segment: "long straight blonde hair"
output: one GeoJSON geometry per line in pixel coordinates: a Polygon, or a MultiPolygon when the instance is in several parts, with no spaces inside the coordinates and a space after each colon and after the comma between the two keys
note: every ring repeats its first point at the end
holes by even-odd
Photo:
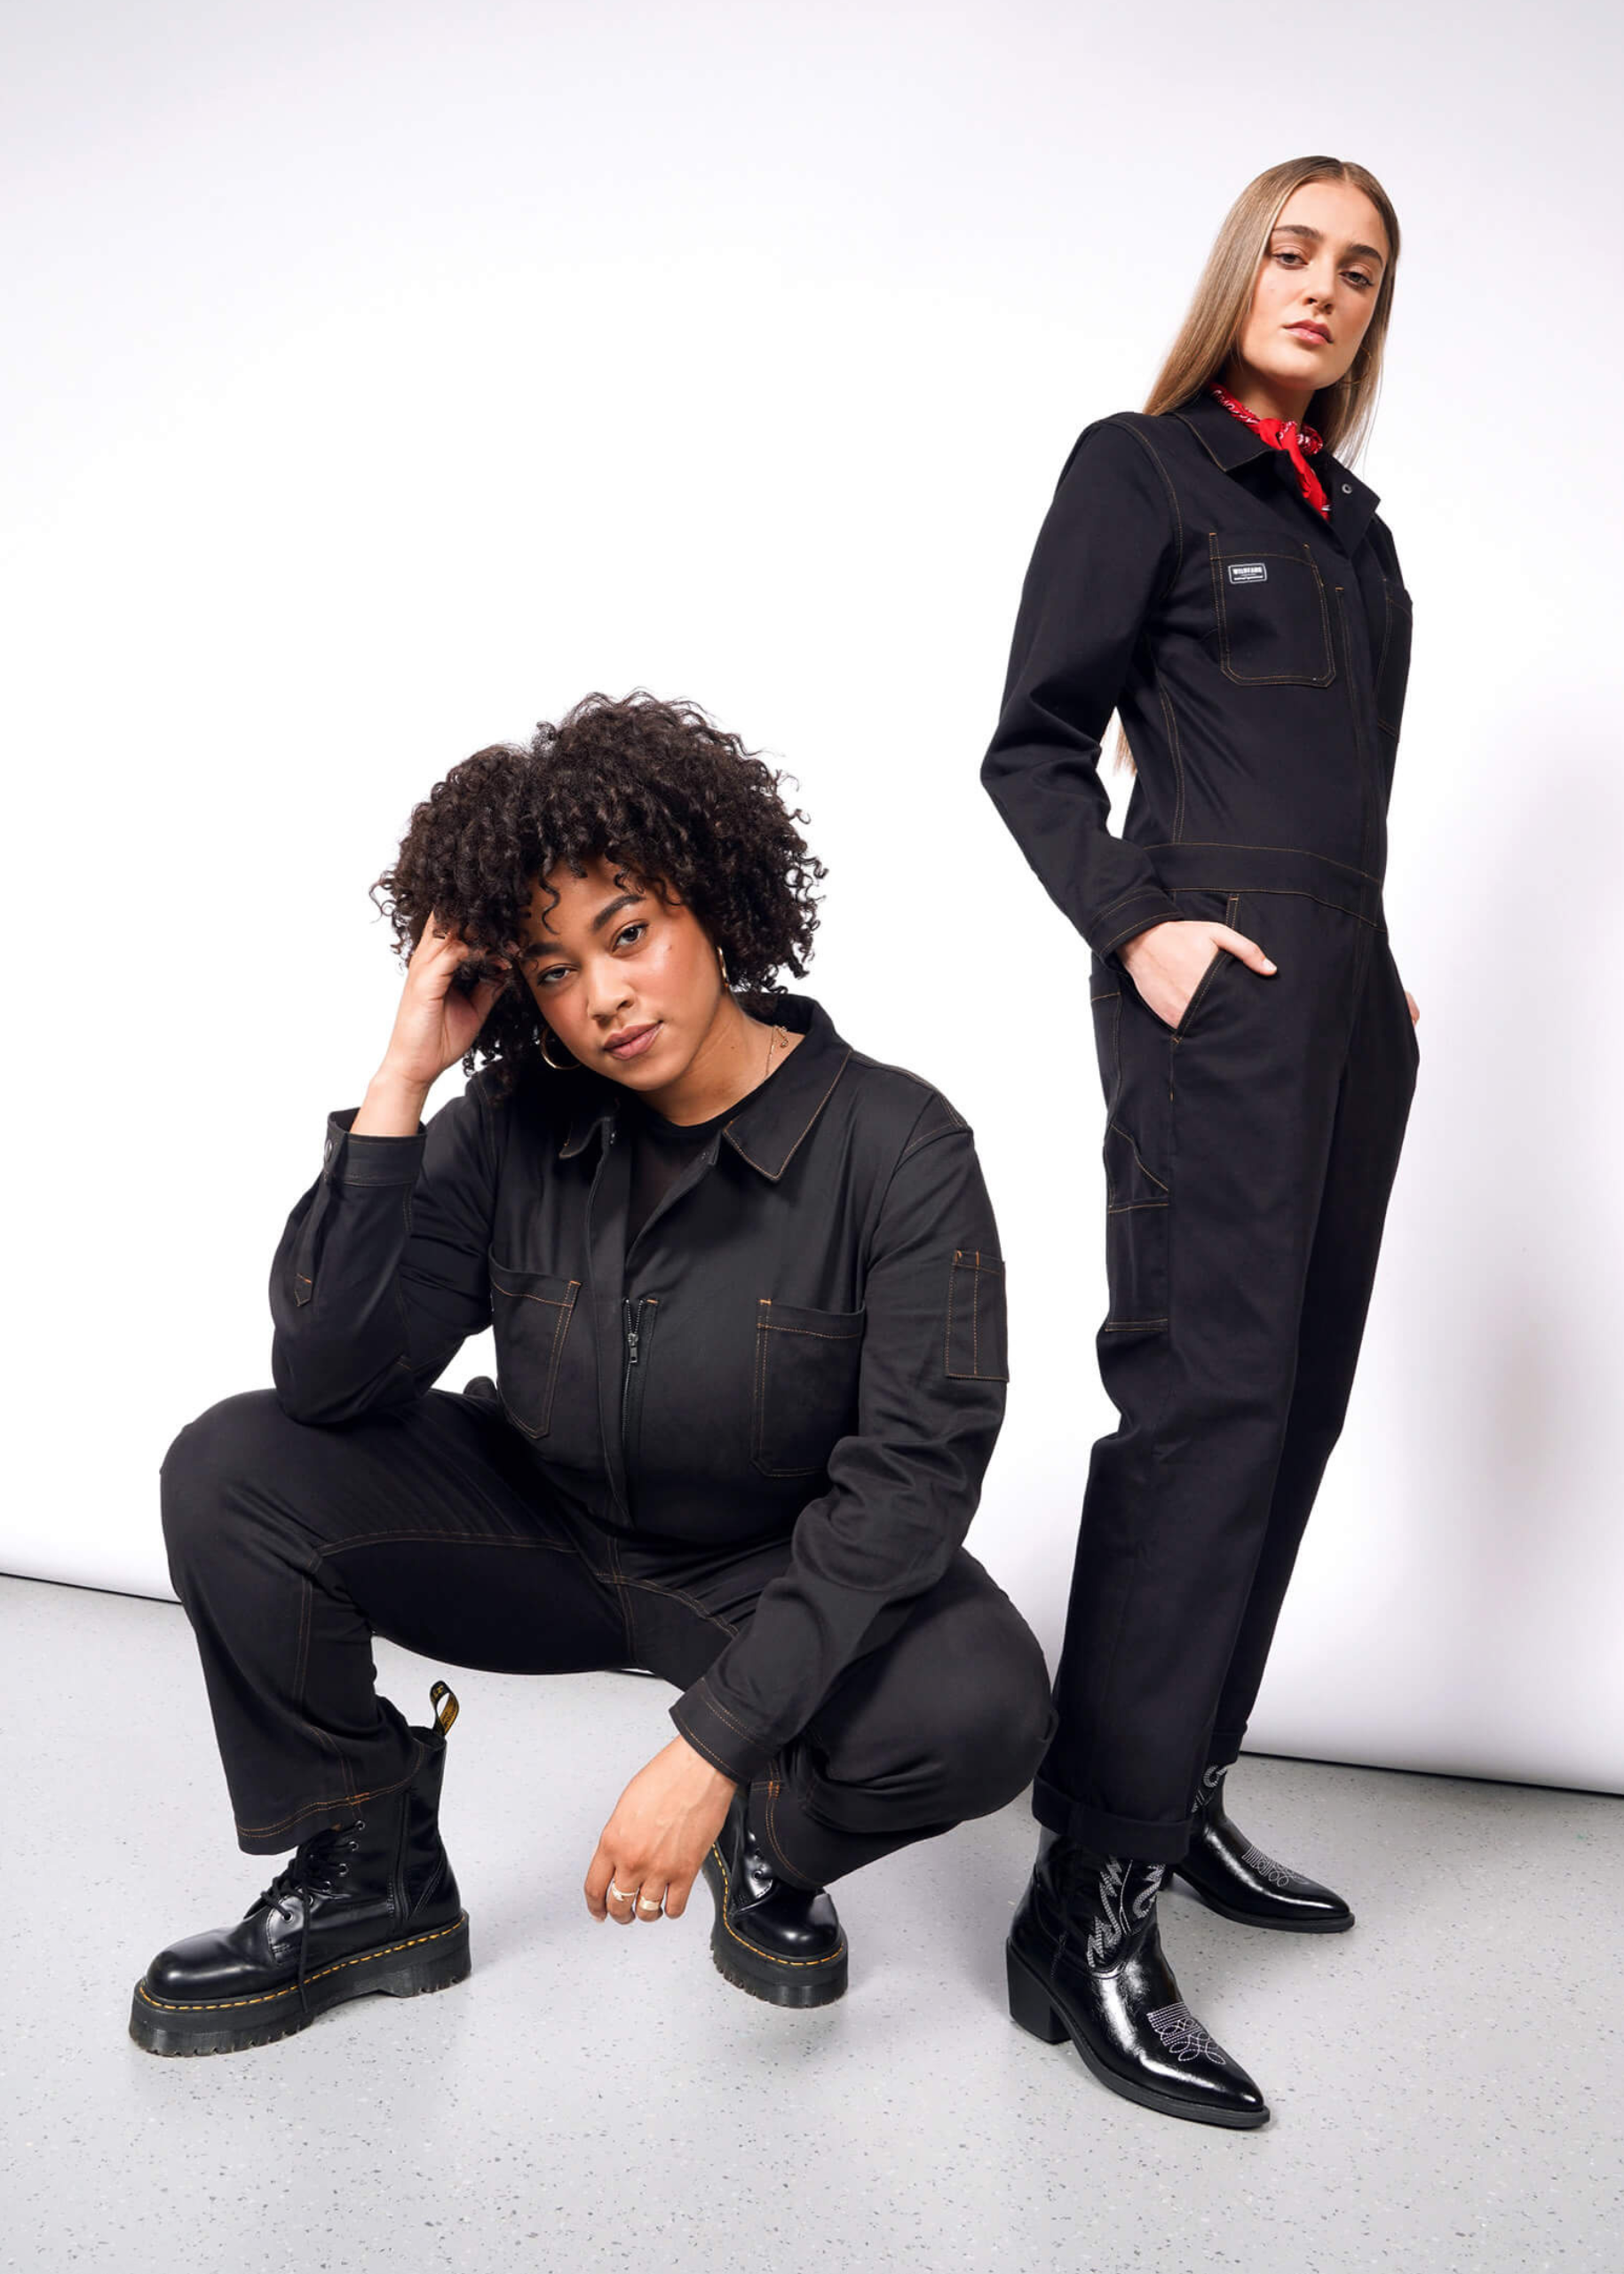
{"type": "MultiPolygon", "coordinates": [[[[1279,213],[1291,195],[1304,184],[1323,180],[1347,181],[1367,195],[1381,218],[1390,248],[1368,327],[1351,368],[1338,382],[1315,391],[1304,416],[1345,464],[1351,464],[1367,440],[1376,406],[1400,242],[1398,223],[1391,202],[1373,173],[1356,162],[1318,155],[1285,161],[1259,174],[1236,198],[1219,230],[1184,320],[1142,408],[1157,416],[1180,406],[1217,376],[1239,344],[1249,312],[1256,279],[1279,213]]],[[[1125,732],[1119,719],[1114,763],[1135,770],[1125,732]]]]}

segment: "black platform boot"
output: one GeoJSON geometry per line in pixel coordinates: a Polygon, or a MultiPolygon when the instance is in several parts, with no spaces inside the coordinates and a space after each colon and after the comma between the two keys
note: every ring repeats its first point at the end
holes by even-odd
{"type": "Polygon", "coordinates": [[[1345,1900],[1327,1888],[1277,1862],[1254,1847],[1225,1812],[1224,1795],[1226,1767],[1207,1769],[1197,1800],[1197,1821],[1190,1849],[1172,1871],[1212,1910],[1240,1923],[1302,1932],[1339,1932],[1352,1927],[1355,1916],[1345,1900]]]}
{"type": "Polygon", "coordinates": [[[436,1682],[430,1700],[440,1709],[432,1728],[413,1728],[424,1758],[405,1787],[361,1804],[350,1820],[312,1834],[235,1925],[190,1937],[159,1952],[135,1988],[129,2033],[144,2049],[161,2055],[199,2055],[260,2047],[297,2032],[329,2007],[369,1993],[411,1996],[452,1985],[470,1972],[468,1922],[437,1826],[447,1731],[456,1716],[456,1700],[445,1684],[436,1682]]]}
{"type": "Polygon", "coordinates": [[[1124,2097],[1164,2114],[1233,2128],[1257,2128],[1267,2122],[1270,2112],[1255,2081],[1215,2042],[1181,2000],[1176,1979],[1161,1948],[1155,1906],[1166,1866],[1093,1853],[1045,1828],[1031,1880],[1017,1910],[1006,1946],[1010,2009],[1016,2022],[1048,2044],[1071,2039],[1085,2064],[1099,2080],[1124,2097]]]}
{"type": "Polygon", "coordinates": [[[826,1891],[794,1886],[776,1874],[768,1852],[757,1841],[750,1824],[747,1789],[737,1787],[721,1831],[707,1854],[702,1867],[716,1900],[716,1918],[709,1945],[716,1968],[734,1985],[768,2002],[798,2008],[823,2005],[840,1998],[847,1987],[847,1946],[834,1905],[826,1891]]]}

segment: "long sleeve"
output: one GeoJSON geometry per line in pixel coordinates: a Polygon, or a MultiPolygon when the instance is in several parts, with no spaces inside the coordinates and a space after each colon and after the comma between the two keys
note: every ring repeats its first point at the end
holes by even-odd
{"type": "Polygon", "coordinates": [[[1142,629],[1179,565],[1180,535],[1174,503],[1157,463],[1131,430],[1102,422],[1084,430],[1062,471],[1024,580],[1000,717],[981,768],[981,780],[1044,887],[1079,931],[1102,956],[1148,924],[1179,917],[1178,906],[1161,887],[1147,853],[1108,831],[1109,796],[1097,771],[1104,733],[1121,692],[1142,629]]]}
{"type": "Polygon", "coordinates": [[[740,1780],[756,1774],[811,1718],[843,1671],[899,1625],[908,1603],[943,1576],[968,1531],[1003,1414],[1008,1376],[1004,1284],[994,1221],[970,1131],[944,1099],[932,1099],[891,1174],[868,1255],[855,1430],[837,1442],[828,1462],[828,1489],[798,1514],[788,1567],[762,1590],[751,1620],[669,1710],[678,1730],[707,1757],[740,1780]]]}
{"type": "Polygon", "coordinates": [[[462,1097],[449,1101],[411,1137],[355,1136],[349,1133],[359,1106],[329,1115],[322,1169],[288,1217],[272,1266],[273,1376],[280,1404],[292,1419],[326,1424],[408,1405],[435,1381],[464,1341],[491,1321],[487,1259],[495,1170],[488,1111],[475,1089],[477,1076],[462,1097]]]}

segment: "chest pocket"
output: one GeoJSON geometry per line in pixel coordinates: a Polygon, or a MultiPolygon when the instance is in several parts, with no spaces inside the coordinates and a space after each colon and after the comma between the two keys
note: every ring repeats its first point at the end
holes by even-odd
{"type": "Polygon", "coordinates": [[[512,1269],[489,1252],[488,1256],[499,1395],[507,1416],[530,1438],[545,1437],[551,1430],[557,1384],[581,1282],[564,1277],[512,1269]]]}
{"type": "Polygon", "coordinates": [[[833,1312],[787,1305],[763,1296],[757,1303],[750,1456],[757,1469],[771,1478],[821,1473],[836,1442],[851,1429],[855,1419],[864,1313],[833,1312]]]}
{"type": "Polygon", "coordinates": [[[1272,531],[1256,547],[1216,531],[1208,533],[1219,662],[1224,675],[1236,684],[1329,685],[1335,676],[1328,606],[1322,578],[1307,542],[1294,549],[1272,531]]]}

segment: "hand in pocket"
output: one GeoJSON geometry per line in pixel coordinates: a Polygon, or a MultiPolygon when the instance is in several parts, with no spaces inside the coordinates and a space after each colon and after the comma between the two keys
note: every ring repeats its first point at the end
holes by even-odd
{"type": "Polygon", "coordinates": [[[1256,941],[1224,923],[1208,919],[1168,920],[1147,927],[1124,942],[1116,951],[1137,991],[1148,1008],[1171,1029],[1179,1026],[1216,950],[1227,950],[1260,974],[1272,974],[1277,967],[1256,941]]]}

